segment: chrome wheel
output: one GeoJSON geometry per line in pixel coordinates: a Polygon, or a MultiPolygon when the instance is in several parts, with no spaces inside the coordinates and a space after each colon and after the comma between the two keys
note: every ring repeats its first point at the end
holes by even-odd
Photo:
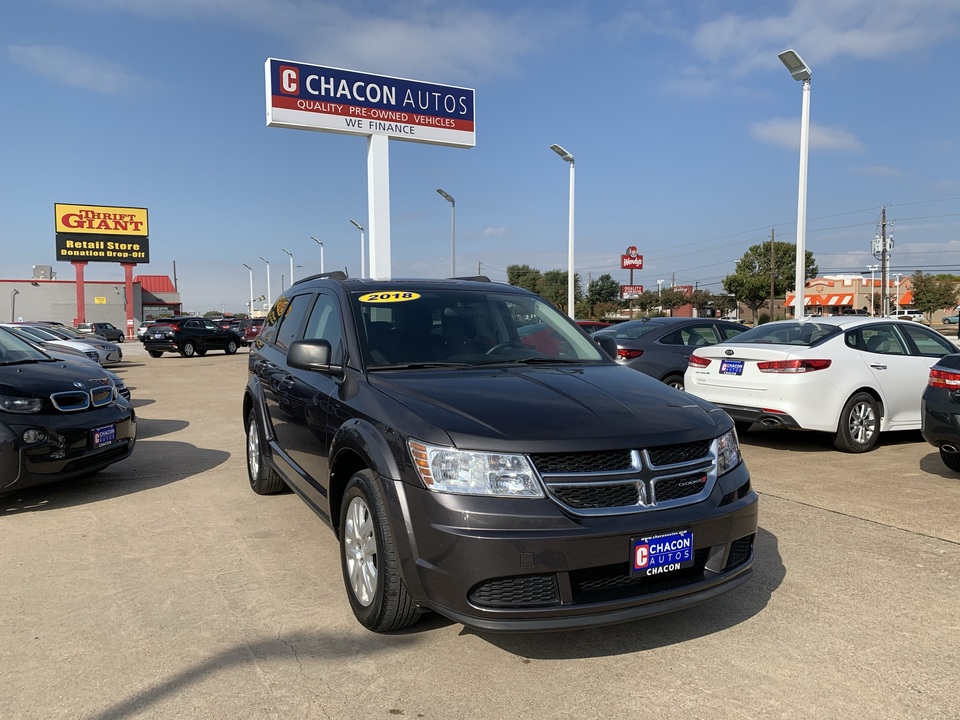
{"type": "Polygon", "coordinates": [[[881,411],[881,407],[876,398],[865,392],[860,392],[855,394],[848,400],[840,414],[837,431],[834,441],[835,448],[845,452],[860,453],[868,451],[876,445],[879,435],[881,411]]]}
{"type": "Polygon", "coordinates": [[[354,497],[348,505],[344,528],[344,558],[351,588],[358,603],[365,607],[369,607],[375,598],[377,590],[377,544],[373,518],[365,501],[360,497],[354,497]]]}
{"type": "Polygon", "coordinates": [[[870,441],[877,430],[877,417],[871,404],[867,402],[860,402],[853,406],[849,415],[848,426],[850,435],[854,442],[860,445],[865,445],[870,441]]]}
{"type": "Polygon", "coordinates": [[[260,458],[259,435],[256,424],[251,414],[247,435],[247,457],[249,473],[251,477],[258,477],[260,473],[260,458]]]}

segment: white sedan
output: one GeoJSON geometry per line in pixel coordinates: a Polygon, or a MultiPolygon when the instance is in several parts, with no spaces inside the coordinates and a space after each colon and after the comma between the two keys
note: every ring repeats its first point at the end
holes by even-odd
{"type": "Polygon", "coordinates": [[[934,330],[912,321],[853,316],[771,322],[752,329],[729,341],[698,349],[691,355],[685,375],[685,390],[722,407],[742,430],[756,422],[769,426],[820,431],[835,434],[834,446],[845,452],[863,452],[875,447],[880,432],[921,429],[921,398],[932,365],[942,356],[958,351],[956,346],[934,330]]]}

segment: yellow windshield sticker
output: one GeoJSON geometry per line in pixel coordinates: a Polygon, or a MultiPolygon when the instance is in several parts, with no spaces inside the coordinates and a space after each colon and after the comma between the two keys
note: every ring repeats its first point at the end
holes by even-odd
{"type": "Polygon", "coordinates": [[[388,303],[403,302],[418,299],[421,297],[419,293],[411,292],[376,292],[363,295],[358,300],[363,303],[388,303]]]}

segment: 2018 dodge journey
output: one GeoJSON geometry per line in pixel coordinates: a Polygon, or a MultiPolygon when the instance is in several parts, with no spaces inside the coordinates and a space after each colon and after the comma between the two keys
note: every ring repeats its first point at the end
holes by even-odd
{"type": "Polygon", "coordinates": [[[342,573],[351,608],[362,625],[379,632],[406,628],[428,609],[475,629],[502,631],[535,631],[592,626],[627,621],[688,607],[735,588],[751,576],[758,507],[731,418],[712,405],[620,365],[552,304],[526,290],[485,280],[368,280],[331,273],[298,281],[276,301],[252,347],[243,404],[249,480],[253,491],[266,495],[292,488],[331,529],[339,541],[342,573]]]}

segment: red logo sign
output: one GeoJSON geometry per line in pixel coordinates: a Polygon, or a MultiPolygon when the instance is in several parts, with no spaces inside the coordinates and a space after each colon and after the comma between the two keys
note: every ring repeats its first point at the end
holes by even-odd
{"type": "Polygon", "coordinates": [[[299,71],[297,67],[282,65],[279,68],[279,88],[281,93],[295,95],[299,92],[299,71]]]}
{"type": "Polygon", "coordinates": [[[637,570],[644,568],[649,564],[649,546],[646,544],[642,544],[635,547],[634,569],[637,570]]]}
{"type": "Polygon", "coordinates": [[[638,253],[636,246],[629,246],[625,254],[621,256],[621,269],[643,269],[643,256],[638,253]]]}

